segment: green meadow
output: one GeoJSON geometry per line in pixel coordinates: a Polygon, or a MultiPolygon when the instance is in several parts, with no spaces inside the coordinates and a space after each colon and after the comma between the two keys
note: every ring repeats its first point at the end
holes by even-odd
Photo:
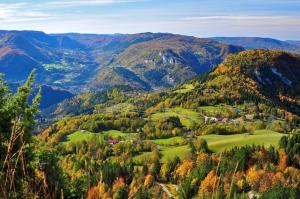
{"type": "Polygon", "coordinates": [[[267,147],[271,145],[276,146],[277,146],[280,139],[284,134],[279,133],[269,130],[258,130],[251,134],[246,134],[224,135],[215,135],[215,134],[199,136],[202,138],[206,140],[208,144],[209,149],[213,150],[215,152],[220,152],[226,149],[229,149],[235,146],[254,145],[252,144],[259,145],[263,145],[267,147]]]}
{"type": "Polygon", "coordinates": [[[154,143],[158,145],[165,146],[169,146],[182,145],[186,144],[186,142],[184,138],[179,136],[175,136],[177,137],[173,137],[165,139],[157,139],[153,140],[154,143]]]}
{"type": "Polygon", "coordinates": [[[174,108],[169,109],[165,112],[156,113],[150,116],[152,117],[149,117],[153,120],[159,120],[168,117],[175,116],[179,117],[180,120],[183,125],[189,128],[195,124],[199,123],[203,121],[203,119],[200,114],[196,112],[191,110],[178,107],[174,108]]]}
{"type": "Polygon", "coordinates": [[[86,132],[76,131],[78,132],[75,132],[71,134],[67,135],[62,143],[71,143],[83,141],[83,140],[87,141],[93,138],[98,138],[98,139],[102,137],[102,134],[98,133],[86,132]]]}
{"type": "Polygon", "coordinates": [[[137,134],[135,133],[126,133],[116,130],[108,130],[110,131],[105,131],[97,133],[90,132],[86,131],[85,132],[79,131],[74,132],[74,133],[68,135],[64,138],[62,143],[79,142],[84,140],[86,141],[96,138],[101,139],[105,136],[112,138],[120,138],[123,140],[131,140],[135,138],[137,134]]]}
{"type": "Polygon", "coordinates": [[[182,87],[175,91],[177,93],[187,93],[192,91],[195,87],[193,84],[184,84],[182,87]]]}
{"type": "Polygon", "coordinates": [[[179,157],[180,159],[184,159],[188,157],[190,154],[190,147],[187,145],[182,145],[184,146],[168,147],[160,147],[160,152],[162,156],[161,160],[162,162],[166,162],[167,160],[171,160],[175,158],[175,157],[179,157]]]}

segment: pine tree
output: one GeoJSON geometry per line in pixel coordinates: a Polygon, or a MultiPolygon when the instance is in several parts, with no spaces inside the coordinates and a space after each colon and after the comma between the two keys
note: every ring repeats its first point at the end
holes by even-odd
{"type": "Polygon", "coordinates": [[[32,91],[33,84],[34,82],[35,72],[33,71],[28,78],[24,85],[20,87],[15,95],[12,95],[1,78],[0,83],[1,87],[0,92],[0,105],[1,103],[0,112],[0,149],[2,154],[0,159],[1,173],[0,177],[1,187],[0,197],[6,198],[19,197],[19,194],[27,193],[32,191],[32,183],[30,180],[33,172],[30,168],[30,164],[33,159],[32,144],[32,133],[34,126],[34,117],[38,110],[39,102],[41,96],[39,92],[34,98],[31,104],[29,102],[29,98],[32,91]]]}

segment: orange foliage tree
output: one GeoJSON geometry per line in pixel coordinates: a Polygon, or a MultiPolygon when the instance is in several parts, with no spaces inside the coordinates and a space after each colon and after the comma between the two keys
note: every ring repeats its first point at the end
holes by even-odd
{"type": "Polygon", "coordinates": [[[213,170],[211,171],[210,171],[203,181],[201,183],[199,191],[199,195],[207,195],[213,193],[215,191],[217,184],[217,176],[215,171],[213,170]]]}
{"type": "Polygon", "coordinates": [[[176,176],[183,177],[189,174],[193,167],[193,161],[191,160],[184,160],[182,164],[176,169],[175,174],[176,176]]]}

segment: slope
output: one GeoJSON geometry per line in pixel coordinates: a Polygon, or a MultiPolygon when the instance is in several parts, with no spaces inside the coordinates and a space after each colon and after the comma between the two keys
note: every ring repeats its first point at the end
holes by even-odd
{"type": "Polygon", "coordinates": [[[240,52],[244,48],[219,43],[211,40],[178,35],[167,35],[167,36],[149,41],[131,45],[113,59],[109,65],[100,69],[93,83],[94,86],[101,84],[111,85],[126,84],[147,90],[154,89],[167,88],[181,83],[211,69],[222,61],[228,54],[240,52]]]}

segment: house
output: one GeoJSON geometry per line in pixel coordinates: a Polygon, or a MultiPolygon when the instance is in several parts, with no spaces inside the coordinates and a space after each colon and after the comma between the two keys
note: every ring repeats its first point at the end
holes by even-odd
{"type": "Polygon", "coordinates": [[[112,138],[108,140],[108,144],[110,145],[113,145],[119,143],[119,139],[117,138],[112,138]]]}
{"type": "Polygon", "coordinates": [[[229,122],[229,118],[223,118],[222,121],[222,123],[228,123],[229,122]]]}
{"type": "Polygon", "coordinates": [[[255,115],[253,114],[247,114],[249,115],[245,115],[246,120],[250,120],[250,121],[254,119],[255,117],[255,115]]]}
{"type": "Polygon", "coordinates": [[[218,122],[218,119],[216,117],[212,117],[204,116],[205,124],[208,122],[218,122]]]}

